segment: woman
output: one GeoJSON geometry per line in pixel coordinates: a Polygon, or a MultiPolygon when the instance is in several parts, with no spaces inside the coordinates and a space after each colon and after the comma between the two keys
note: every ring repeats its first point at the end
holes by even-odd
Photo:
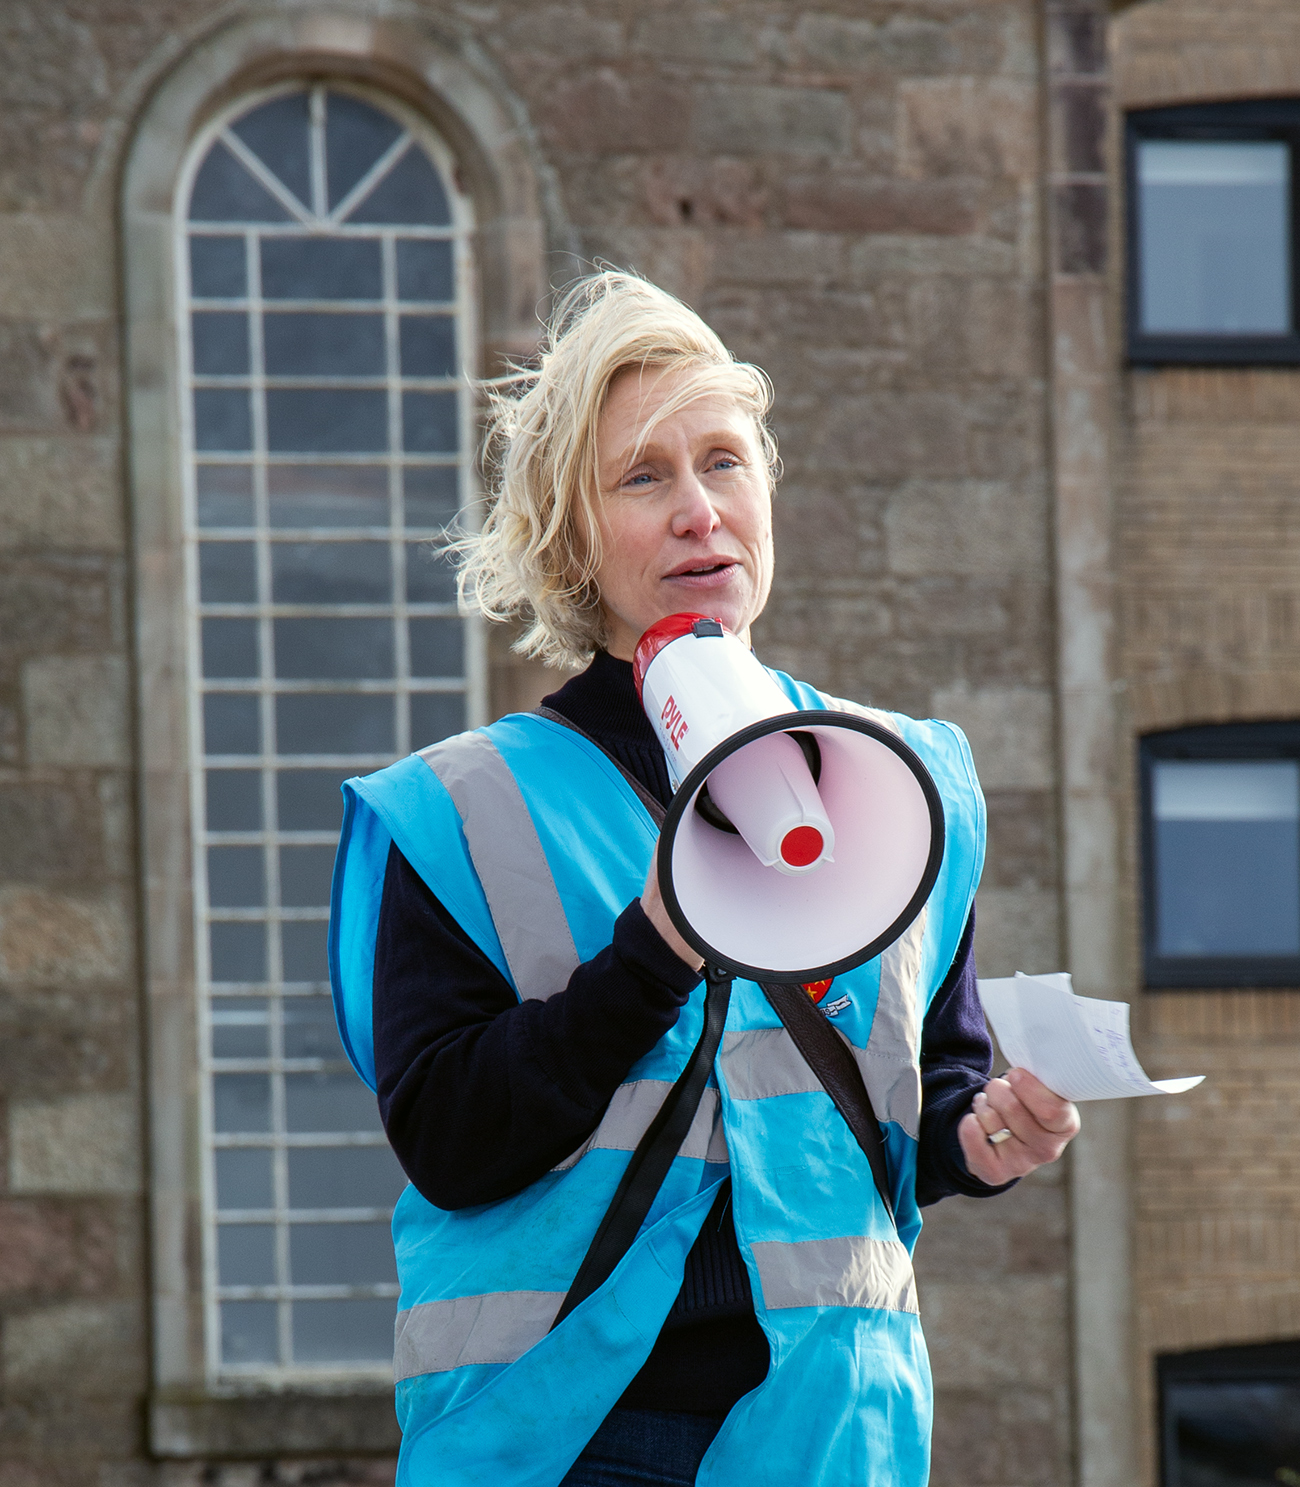
{"type": "MultiPolygon", "coordinates": [[[[943,794],[947,826],[944,864],[923,916],[882,957],[836,980],[837,1027],[858,1055],[888,1147],[893,1214],[876,1193],[866,1158],[753,983],[736,982],[710,1089],[637,1238],[608,1282],[553,1325],[637,1142],[688,1059],[702,1028],[701,961],[668,920],[653,871],[654,811],[670,799],[665,761],[635,696],[630,661],[640,635],[666,614],[704,611],[746,641],[771,587],[775,446],[765,424],[769,387],[682,304],[636,277],[608,272],[581,282],[561,304],[538,364],[494,410],[499,477],[484,530],[462,543],[462,591],[491,619],[524,618],[523,651],[587,668],[545,700],[546,715],[519,715],[436,746],[349,788],[330,942],[343,1037],[359,1070],[377,1089],[387,1134],[411,1181],[393,1220],[402,1286],[396,1357],[404,1484],[563,1484],[885,1482],[920,1487],[928,1475],[929,1379],[909,1263],[922,1205],[954,1192],[988,1196],[1060,1153],[1077,1128],[1076,1112],[1021,1069],[990,1082],[991,1052],[974,989],[972,900],[982,858],[982,804],[964,740],[952,726],[874,713],[922,755],[943,794]]],[[[810,686],[776,677],[797,707],[829,706],[810,686]]]]}

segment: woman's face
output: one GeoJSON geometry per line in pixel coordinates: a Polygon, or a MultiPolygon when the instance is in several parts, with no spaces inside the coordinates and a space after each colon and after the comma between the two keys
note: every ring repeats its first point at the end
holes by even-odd
{"type": "Polygon", "coordinates": [[[638,437],[648,420],[671,396],[684,373],[631,370],[621,373],[612,384],[597,430],[603,557],[595,575],[606,619],[606,644],[611,655],[630,660],[641,634],[658,620],[678,612],[700,612],[718,618],[746,643],[750,625],[766,604],[772,577],[771,499],[766,469],[751,416],[725,396],[700,398],[660,421],[638,451],[638,437]]]}

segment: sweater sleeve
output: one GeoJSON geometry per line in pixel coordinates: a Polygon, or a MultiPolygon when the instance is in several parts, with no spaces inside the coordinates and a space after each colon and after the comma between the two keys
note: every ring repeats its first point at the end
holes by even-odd
{"type": "Polygon", "coordinates": [[[993,1051],[978,996],[973,946],[974,914],[972,910],[948,975],[934,997],[923,1024],[921,1056],[922,1099],[916,1194],[918,1204],[925,1207],[955,1193],[984,1198],[1005,1192],[1014,1182],[992,1187],[969,1173],[956,1129],[969,1110],[973,1096],[992,1077],[993,1051]]]}
{"type": "Polygon", "coordinates": [[[412,1183],[436,1207],[455,1209],[496,1201],[529,1186],[589,1137],[629,1068],[671,1028],[699,976],[671,951],[634,900],[616,922],[611,945],[575,970],[565,990],[547,999],[517,1001],[513,990],[393,845],[388,858],[377,933],[373,1001],[376,1070],[380,1113],[390,1143],[412,1183]]]}

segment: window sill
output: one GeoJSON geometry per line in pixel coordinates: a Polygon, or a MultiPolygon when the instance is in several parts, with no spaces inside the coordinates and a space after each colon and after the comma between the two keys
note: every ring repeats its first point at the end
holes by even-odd
{"type": "Polygon", "coordinates": [[[160,1458],[261,1458],[286,1455],[396,1455],[400,1441],[391,1388],[382,1391],[372,1388],[366,1390],[319,1392],[304,1390],[233,1394],[170,1391],[153,1394],[147,1403],[150,1453],[160,1458]]]}

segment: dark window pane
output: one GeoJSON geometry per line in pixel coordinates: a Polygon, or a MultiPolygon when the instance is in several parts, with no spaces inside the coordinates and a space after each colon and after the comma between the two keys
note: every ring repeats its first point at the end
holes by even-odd
{"type": "Polygon", "coordinates": [[[265,901],[264,863],[262,849],[254,846],[222,846],[207,848],[209,903],[215,907],[258,907],[265,901]]]}
{"type": "Polygon", "coordinates": [[[321,694],[283,695],[275,699],[279,754],[386,754],[395,751],[393,698],[388,695],[321,694]]]}
{"type": "Polygon", "coordinates": [[[198,517],[199,526],[207,528],[246,527],[254,525],[252,481],[252,472],[248,466],[201,465],[197,467],[196,478],[198,517]]]}
{"type": "Polygon", "coordinates": [[[287,1130],[294,1132],[316,1131],[341,1133],[374,1130],[377,1120],[376,1096],[349,1070],[331,1073],[293,1073],[284,1075],[287,1130]]]}
{"type": "Polygon", "coordinates": [[[405,511],[405,525],[413,529],[441,529],[453,521],[459,511],[459,471],[453,466],[427,466],[423,467],[407,467],[404,473],[405,511]]]}
{"type": "Polygon", "coordinates": [[[272,548],[273,593],[277,603],[297,603],[390,602],[392,597],[391,556],[388,544],[376,542],[329,542],[325,543],[275,543],[272,548]]]}
{"type": "Polygon", "coordinates": [[[363,177],[400,135],[402,129],[389,116],[355,98],[332,92],[327,97],[326,128],[326,153],[329,206],[332,211],[363,177]]]}
{"type": "Polygon", "coordinates": [[[454,563],[449,553],[437,550],[428,542],[407,544],[406,573],[407,598],[409,602],[441,603],[454,601],[456,596],[456,572],[454,563]]]}
{"type": "Polygon", "coordinates": [[[272,1225],[225,1224],[217,1226],[219,1284],[229,1286],[275,1284],[274,1243],[274,1229],[272,1225]]]}
{"type": "Polygon", "coordinates": [[[195,446],[199,451],[226,452],[247,452],[252,446],[252,430],[249,392],[241,388],[196,388],[193,393],[195,446]]]}
{"type": "Polygon", "coordinates": [[[214,923],[209,926],[211,978],[216,983],[263,983],[266,979],[266,927],[260,923],[214,923]]]}
{"type": "Polygon", "coordinates": [[[273,100],[255,109],[232,126],[232,131],[306,207],[311,204],[308,134],[308,94],[304,91],[273,100]]]}
{"type": "Polygon", "coordinates": [[[464,669],[463,621],[450,618],[428,618],[409,620],[411,675],[421,677],[460,677],[464,669]]]}
{"type": "Polygon", "coordinates": [[[448,241],[413,240],[399,241],[395,244],[399,299],[406,301],[447,302],[454,299],[452,244],[448,241]]]}
{"type": "Polygon", "coordinates": [[[459,693],[426,693],[412,695],[410,700],[412,745],[417,749],[463,731],[466,727],[464,695],[459,693]]]}
{"type": "Polygon", "coordinates": [[[388,470],[382,466],[276,465],[268,470],[268,483],[271,525],[276,528],[377,526],[386,528],[390,523],[388,470]]]}
{"type": "Polygon", "coordinates": [[[1300,953],[1300,769],[1294,761],[1161,761],[1154,765],[1154,814],[1158,954],[1173,956],[1292,955],[1300,953]]]}
{"type": "Polygon", "coordinates": [[[274,640],[277,676],[287,679],[371,679],[391,676],[393,671],[393,626],[387,619],[279,619],[274,622],[274,640]]]}
{"type": "Polygon", "coordinates": [[[221,237],[193,236],[190,240],[190,269],[191,293],[196,298],[244,298],[247,290],[246,271],[247,267],[245,242],[242,237],[221,237]]]}
{"type": "Polygon", "coordinates": [[[328,907],[330,902],[330,888],[334,858],[334,847],[318,846],[287,846],[280,849],[281,903],[287,907],[328,907]]]}
{"type": "Polygon", "coordinates": [[[197,175],[190,201],[190,219],[196,221],[282,222],[289,219],[289,214],[245,169],[222,143],[218,142],[209,153],[197,175]]]}
{"type": "Polygon", "coordinates": [[[266,391],[268,449],[274,453],[382,453],[388,449],[387,393],[378,390],[298,389],[273,388],[266,391]]]}
{"type": "MultiPolygon", "coordinates": [[[[332,998],[328,996],[286,997],[283,1003],[283,1030],[284,1050],[286,1058],[314,1058],[342,1061],[344,1056],[338,1033],[332,998]]],[[[323,932],[324,924],[317,927],[323,932]]]]}
{"type": "Polygon", "coordinates": [[[260,670],[258,650],[258,621],[250,619],[204,618],[201,622],[203,669],[204,677],[225,679],[257,677],[260,670]]]}
{"type": "Polygon", "coordinates": [[[261,829],[263,821],[261,775],[256,769],[208,770],[205,776],[206,806],[206,824],[209,831],[252,831],[261,829]]]}
{"type": "Polygon", "coordinates": [[[302,237],[265,238],[261,244],[262,296],[268,300],[377,300],[382,298],[381,249],[377,239],[302,237]]]}
{"type": "Polygon", "coordinates": [[[452,316],[402,316],[400,322],[401,375],[409,377],[450,377],[456,375],[455,325],[452,316]]]}
{"type": "Polygon", "coordinates": [[[1261,1487],[1293,1483],[1300,1474],[1300,1378],[1284,1379],[1245,1379],[1173,1382],[1166,1386],[1166,1408],[1169,1419],[1165,1438],[1172,1450],[1167,1480],[1188,1487],[1261,1487]]]}
{"type": "Polygon", "coordinates": [[[296,1224],[290,1226],[290,1262],[292,1282],[296,1285],[374,1284],[396,1281],[394,1250],[389,1225],[382,1223],[336,1223],[296,1224]]]}
{"type": "Polygon", "coordinates": [[[458,427],[459,416],[458,397],[455,392],[408,392],[402,394],[403,443],[406,451],[412,453],[454,453],[459,446],[458,427]]]}
{"type": "Polygon", "coordinates": [[[224,1149],[216,1151],[215,1158],[218,1208],[226,1210],[270,1208],[273,1204],[271,1153],[265,1149],[224,1149]]]}
{"type": "Polygon", "coordinates": [[[267,1001],[263,998],[235,997],[213,997],[211,1005],[211,1030],[212,1056],[216,1059],[264,1059],[269,1057],[269,1035],[267,1021],[267,1001]]]}
{"type": "Polygon", "coordinates": [[[201,542],[199,548],[200,600],[205,603],[247,603],[256,601],[257,591],[254,544],[250,542],[201,542]]]}
{"type": "Polygon", "coordinates": [[[235,693],[208,694],[204,699],[205,752],[211,755],[257,754],[261,752],[258,701],[257,696],[235,693]]]}
{"type": "Polygon", "coordinates": [[[1290,327],[1290,151],[1284,142],[1144,140],[1138,146],[1141,329],[1149,333],[1263,334],[1286,332],[1290,327]]]}
{"type": "Polygon", "coordinates": [[[214,1129],[221,1133],[264,1132],[270,1130],[270,1079],[266,1074],[238,1073],[213,1075],[213,1109],[214,1129]]]}
{"type": "Polygon", "coordinates": [[[248,318],[243,312],[200,311],[192,314],[193,368],[197,375],[246,375],[249,370],[248,318]]]}
{"type": "Polygon", "coordinates": [[[386,1147],[351,1147],[347,1148],[312,1148],[290,1149],[288,1155],[289,1205],[294,1209],[392,1207],[405,1186],[406,1178],[390,1149],[386,1147]]]}
{"type": "Polygon", "coordinates": [[[422,150],[412,144],[372,192],[349,215],[350,222],[441,226],[450,224],[451,218],[445,190],[435,169],[422,150]]]}
{"type": "Polygon", "coordinates": [[[386,371],[383,319],[379,315],[326,312],[271,313],[264,316],[265,371],[271,376],[383,376],[386,371]]]}
{"type": "Polygon", "coordinates": [[[286,922],[281,925],[283,980],[288,983],[322,983],[328,980],[327,949],[327,925],[323,922],[286,922]]]}
{"type": "Polygon", "coordinates": [[[341,824],[343,802],[340,787],[342,781],[350,777],[349,772],[330,770],[282,770],[277,777],[279,827],[284,831],[315,830],[336,830],[341,824]]]}
{"type": "Polygon", "coordinates": [[[277,1308],[274,1302],[223,1301],[220,1305],[221,1321],[221,1346],[223,1362],[228,1365],[273,1364],[278,1361],[278,1337],[277,1308]]]}
{"type": "Polygon", "coordinates": [[[293,1305],[293,1360],[300,1364],[319,1364],[361,1362],[389,1362],[393,1354],[393,1335],[396,1307],[396,1300],[355,1299],[328,1301],[296,1301],[293,1305]]]}

